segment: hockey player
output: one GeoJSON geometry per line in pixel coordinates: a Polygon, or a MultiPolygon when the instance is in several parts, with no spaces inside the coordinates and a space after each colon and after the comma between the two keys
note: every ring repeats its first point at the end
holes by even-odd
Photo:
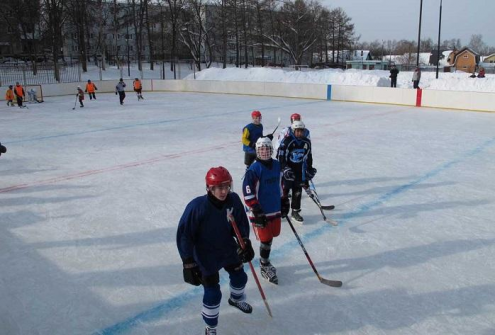
{"type": "Polygon", "coordinates": [[[14,107],[14,106],[13,102],[14,98],[13,86],[11,85],[10,84],[7,90],[5,95],[5,99],[7,102],[7,106],[9,106],[14,107]]]}
{"type": "Polygon", "coordinates": [[[120,78],[119,82],[116,86],[116,90],[115,94],[117,95],[118,93],[119,97],[120,105],[122,105],[124,104],[124,100],[126,96],[125,91],[126,84],[124,82],[122,78],[120,78]]]}
{"type": "Polygon", "coordinates": [[[289,192],[292,191],[291,215],[293,220],[302,224],[304,222],[303,217],[299,214],[301,210],[301,204],[302,188],[309,188],[309,181],[316,175],[316,170],[313,166],[311,141],[304,136],[305,124],[301,121],[294,121],[291,126],[293,134],[285,138],[280,145],[277,156],[280,162],[283,175],[283,198],[288,197],[289,192]]]}
{"type": "Polygon", "coordinates": [[[25,92],[23,87],[21,86],[19,82],[16,82],[16,87],[15,85],[14,91],[17,101],[18,106],[21,108],[23,108],[23,101],[25,96],[25,92]]]}
{"type": "MultiPolygon", "coordinates": [[[[256,158],[255,144],[258,139],[263,136],[263,126],[261,122],[262,120],[262,116],[260,111],[255,110],[251,114],[252,119],[252,123],[246,125],[243,129],[242,139],[241,139],[243,146],[243,151],[245,152],[244,163],[246,166],[246,171],[256,158]]],[[[266,136],[271,140],[273,139],[273,135],[270,134],[266,136]]]]}
{"type": "Polygon", "coordinates": [[[96,85],[90,80],[88,80],[85,88],[85,92],[87,92],[89,96],[90,100],[94,99],[96,100],[95,92],[97,89],[96,85]]]}
{"type": "Polygon", "coordinates": [[[281,229],[281,215],[286,215],[289,209],[289,202],[286,197],[281,203],[282,190],[281,189],[281,174],[280,165],[277,160],[272,159],[273,149],[271,140],[267,137],[260,137],[256,143],[256,161],[248,168],[243,181],[243,191],[244,201],[249,210],[249,218],[253,226],[255,234],[260,241],[260,265],[262,277],[275,284],[278,284],[278,278],[276,272],[276,268],[270,263],[270,255],[273,238],[279,236],[281,229]]]}
{"type": "Polygon", "coordinates": [[[40,103],[42,102],[38,100],[36,90],[35,91],[32,87],[28,92],[28,98],[29,102],[35,102],[40,103]]]}
{"type": "Polygon", "coordinates": [[[84,99],[84,92],[80,86],[77,86],[77,89],[76,98],[77,96],[80,103],[80,106],[81,108],[84,107],[83,101],[84,99]]]}
{"type": "MultiPolygon", "coordinates": [[[[291,125],[281,130],[275,142],[274,147],[275,152],[278,152],[278,149],[281,143],[284,139],[292,134],[292,131],[291,126],[294,121],[302,121],[301,115],[297,113],[293,113],[290,117],[290,119],[291,125]]],[[[310,132],[306,127],[305,130],[304,136],[309,139],[310,139],[310,132]]]]}
{"type": "Polygon", "coordinates": [[[139,78],[135,78],[135,80],[133,82],[133,87],[135,92],[136,92],[138,98],[138,102],[140,99],[144,99],[142,95],[142,84],[139,78]]]}
{"type": "Polygon", "coordinates": [[[245,301],[246,297],[244,291],[247,281],[247,277],[242,264],[253,260],[254,254],[249,237],[249,225],[243,205],[238,195],[230,191],[232,186],[232,178],[228,170],[221,166],[211,168],[205,176],[207,194],[193,199],[187,206],[179,222],[177,233],[177,244],[179,253],[183,263],[183,274],[185,282],[196,286],[203,285],[204,290],[202,316],[206,324],[205,335],[217,334],[216,330],[217,326],[222,295],[219,284],[219,270],[222,268],[229,273],[230,283],[230,297],[227,303],[245,313],[252,313],[252,306],[245,301]],[[240,248],[239,242],[234,239],[235,233],[227,218],[227,213],[231,210],[245,244],[245,249],[240,248]]]}

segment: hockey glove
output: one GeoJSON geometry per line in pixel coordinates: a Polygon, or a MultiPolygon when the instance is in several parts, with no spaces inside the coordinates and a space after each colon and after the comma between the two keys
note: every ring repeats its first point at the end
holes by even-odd
{"type": "Polygon", "coordinates": [[[283,178],[287,181],[293,181],[295,180],[295,176],[294,173],[290,167],[285,167],[283,171],[283,178]]]}
{"type": "Polygon", "coordinates": [[[0,143],[0,157],[2,153],[6,153],[7,152],[7,148],[0,143]]]}
{"type": "Polygon", "coordinates": [[[256,146],[255,142],[250,142],[249,147],[255,149],[255,145],[256,146]]]}
{"type": "Polygon", "coordinates": [[[239,246],[237,250],[238,255],[240,260],[244,263],[248,263],[249,262],[253,259],[255,255],[251,242],[249,238],[243,238],[244,243],[245,245],[243,250],[240,246],[239,246]]]}
{"type": "Polygon", "coordinates": [[[306,173],[308,180],[312,180],[316,174],[317,173],[317,169],[315,168],[309,168],[306,172],[306,173]]]}
{"type": "Polygon", "coordinates": [[[254,219],[252,220],[255,227],[260,228],[265,228],[268,222],[266,216],[263,211],[258,204],[251,209],[254,216],[254,219]]]}
{"type": "Polygon", "coordinates": [[[290,208],[290,201],[288,197],[282,197],[281,200],[281,215],[282,217],[286,217],[288,215],[290,208]]]}
{"type": "Polygon", "coordinates": [[[265,136],[270,139],[272,142],[273,138],[273,134],[269,134],[265,136]]]}
{"type": "Polygon", "coordinates": [[[184,280],[185,282],[195,286],[199,286],[202,282],[202,275],[198,265],[195,262],[192,258],[189,258],[183,261],[183,274],[184,280]]]}

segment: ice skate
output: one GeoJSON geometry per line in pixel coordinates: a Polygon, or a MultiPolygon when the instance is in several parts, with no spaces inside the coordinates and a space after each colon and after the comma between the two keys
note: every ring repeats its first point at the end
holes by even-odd
{"type": "Polygon", "coordinates": [[[299,214],[300,210],[297,210],[293,209],[291,215],[292,220],[293,220],[298,223],[303,224],[304,222],[304,221],[303,217],[299,214]]]}
{"type": "Polygon", "coordinates": [[[278,283],[278,278],[276,272],[276,268],[269,262],[265,264],[261,263],[260,262],[261,276],[270,282],[277,285],[278,283]]]}
{"type": "Polygon", "coordinates": [[[229,305],[230,305],[237,308],[243,312],[248,314],[252,313],[252,307],[251,305],[244,301],[238,301],[234,300],[231,298],[229,298],[228,301],[229,305]]]}

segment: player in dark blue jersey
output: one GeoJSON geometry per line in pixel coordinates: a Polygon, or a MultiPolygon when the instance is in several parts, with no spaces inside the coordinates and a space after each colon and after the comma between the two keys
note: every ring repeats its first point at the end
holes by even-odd
{"type": "MultiPolygon", "coordinates": [[[[263,136],[263,126],[261,122],[262,120],[262,116],[260,111],[253,111],[251,114],[252,122],[244,127],[242,137],[243,151],[245,152],[244,163],[246,166],[246,170],[251,165],[256,158],[255,144],[258,139],[263,136]]],[[[266,136],[272,140],[274,135],[270,134],[266,136]]]]}
{"type": "Polygon", "coordinates": [[[180,220],[177,232],[177,244],[180,256],[183,262],[183,271],[184,281],[195,286],[204,285],[202,316],[206,324],[206,334],[216,334],[221,300],[222,295],[219,283],[219,271],[222,267],[229,273],[230,281],[230,293],[229,304],[246,313],[252,313],[252,307],[245,300],[244,288],[247,282],[247,277],[242,264],[253,260],[254,253],[249,236],[250,229],[244,207],[238,195],[230,191],[232,183],[232,178],[228,170],[223,167],[214,167],[209,170],[206,176],[206,182],[207,194],[193,199],[187,206],[180,220]],[[240,248],[239,243],[235,238],[235,233],[226,215],[231,210],[245,244],[245,249],[240,248]]]}
{"type": "Polygon", "coordinates": [[[292,201],[291,205],[292,211],[291,215],[292,219],[300,223],[304,222],[303,217],[299,214],[301,210],[301,204],[302,188],[309,188],[309,181],[316,175],[316,170],[313,166],[311,143],[309,139],[304,136],[305,132],[305,124],[301,121],[294,121],[291,126],[293,134],[285,138],[280,145],[277,155],[280,162],[283,175],[283,183],[284,197],[288,197],[289,192],[292,191],[292,201]]]}
{"type": "Polygon", "coordinates": [[[289,202],[287,198],[285,204],[281,203],[282,190],[281,189],[281,173],[279,161],[272,159],[273,150],[272,143],[270,139],[266,137],[260,137],[256,143],[256,161],[248,168],[243,181],[243,189],[244,201],[249,210],[249,218],[252,224],[256,235],[260,242],[260,259],[261,275],[266,279],[275,284],[278,284],[278,279],[276,273],[276,269],[271,263],[269,259],[273,238],[279,236],[281,228],[281,210],[286,215],[289,209],[289,202]]]}

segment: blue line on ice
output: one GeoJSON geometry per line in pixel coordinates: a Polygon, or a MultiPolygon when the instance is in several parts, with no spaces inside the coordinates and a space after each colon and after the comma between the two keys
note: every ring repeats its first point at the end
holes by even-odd
{"type": "MultiPolygon", "coordinates": [[[[251,109],[247,110],[245,109],[236,111],[196,116],[173,119],[162,120],[124,125],[84,131],[53,135],[36,137],[9,141],[5,141],[4,144],[8,144],[21,143],[66,137],[109,131],[134,128],[144,126],[151,126],[169,123],[181,122],[183,121],[194,120],[220,116],[225,115],[229,115],[250,112],[251,109]]],[[[309,102],[300,102],[293,104],[290,103],[286,105],[267,107],[256,107],[261,110],[272,110],[281,109],[290,106],[298,106],[319,103],[326,103],[326,101],[311,101],[309,102]]]]}
{"type": "MultiPolygon", "coordinates": [[[[477,147],[465,153],[458,158],[443,164],[411,182],[398,187],[382,195],[377,199],[361,206],[349,213],[343,214],[339,222],[341,224],[372,209],[410,189],[415,186],[435,176],[457,164],[482,152],[486,149],[495,144],[495,137],[486,141],[477,147]]],[[[95,333],[95,335],[112,335],[121,334],[131,330],[139,323],[154,320],[163,317],[175,308],[179,308],[194,297],[201,293],[201,288],[195,288],[185,292],[178,296],[170,299],[164,303],[143,312],[95,333]]],[[[321,234],[332,228],[329,224],[324,226],[304,235],[304,240],[310,240],[314,238],[321,237],[321,234]]],[[[284,254],[293,250],[298,244],[294,241],[286,244],[277,249],[277,258],[284,254]]],[[[222,282],[226,282],[226,278],[222,277],[222,282]]]]}

